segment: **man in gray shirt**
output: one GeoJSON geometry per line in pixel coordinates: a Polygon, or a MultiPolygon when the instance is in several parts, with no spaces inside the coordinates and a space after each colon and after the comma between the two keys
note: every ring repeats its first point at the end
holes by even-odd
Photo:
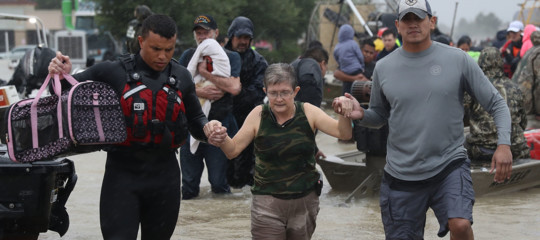
{"type": "MultiPolygon", "coordinates": [[[[511,116],[505,101],[490,83],[474,60],[462,51],[430,40],[430,31],[435,28],[436,18],[432,16],[431,9],[427,0],[401,0],[398,9],[397,28],[403,39],[403,47],[394,51],[386,57],[378,62],[374,70],[372,91],[369,109],[364,111],[356,101],[352,111],[344,114],[354,119],[360,119],[354,122],[366,127],[378,128],[389,122],[389,135],[387,145],[387,158],[380,193],[380,202],[382,218],[387,239],[423,239],[426,212],[430,207],[434,212],[440,224],[439,237],[443,237],[450,231],[451,239],[473,239],[472,222],[472,206],[474,202],[474,191],[472,185],[469,160],[463,144],[464,140],[463,121],[463,93],[468,92],[494,117],[498,134],[498,146],[493,157],[491,171],[496,170],[494,181],[502,182],[510,177],[512,164],[512,157],[510,149],[511,116]]],[[[351,109],[337,99],[333,103],[335,109],[351,109]]]]}

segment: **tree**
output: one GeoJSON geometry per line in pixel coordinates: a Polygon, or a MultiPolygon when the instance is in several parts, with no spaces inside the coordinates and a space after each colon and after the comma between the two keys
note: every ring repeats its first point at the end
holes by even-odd
{"type": "MultiPolygon", "coordinates": [[[[97,23],[120,39],[124,37],[127,27],[127,23],[134,18],[133,11],[137,5],[144,4],[150,7],[154,13],[169,15],[176,21],[178,28],[178,37],[181,47],[190,47],[195,45],[192,32],[192,23],[195,17],[200,14],[210,14],[216,19],[221,34],[226,34],[230,24],[235,16],[246,16],[254,22],[255,28],[254,41],[263,39],[274,43],[274,52],[270,55],[274,56],[270,62],[289,62],[300,54],[300,50],[296,43],[297,39],[306,31],[311,11],[315,4],[315,0],[296,0],[290,1],[284,0],[274,1],[252,0],[201,0],[197,1],[185,0],[171,0],[167,1],[151,0],[142,1],[138,0],[127,0],[120,4],[113,0],[95,0],[98,10],[97,23]]],[[[263,55],[267,52],[261,51],[263,55]]]]}
{"type": "Polygon", "coordinates": [[[61,8],[62,0],[36,0],[36,9],[59,9],[61,8]]]}
{"type": "Polygon", "coordinates": [[[457,30],[455,36],[458,38],[464,35],[468,35],[474,40],[483,40],[487,38],[493,38],[498,30],[500,29],[502,22],[496,15],[492,13],[486,14],[480,12],[471,23],[466,20],[462,18],[457,25],[457,30]]]}

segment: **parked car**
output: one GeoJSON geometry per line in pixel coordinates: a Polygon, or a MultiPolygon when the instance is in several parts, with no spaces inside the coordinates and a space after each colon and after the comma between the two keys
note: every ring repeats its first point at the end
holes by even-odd
{"type": "Polygon", "coordinates": [[[36,45],[20,45],[22,46],[17,46],[12,49],[11,50],[11,51],[3,53],[0,53],[0,59],[8,58],[13,59],[20,59],[26,52],[27,51],[32,49],[36,47],[36,45]]]}

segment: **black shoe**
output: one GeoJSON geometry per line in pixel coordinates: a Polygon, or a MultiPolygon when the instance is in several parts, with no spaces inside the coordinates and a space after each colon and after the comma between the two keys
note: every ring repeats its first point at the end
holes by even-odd
{"type": "Polygon", "coordinates": [[[198,194],[194,194],[196,195],[192,194],[182,193],[182,200],[189,200],[194,198],[198,196],[198,194]]]}

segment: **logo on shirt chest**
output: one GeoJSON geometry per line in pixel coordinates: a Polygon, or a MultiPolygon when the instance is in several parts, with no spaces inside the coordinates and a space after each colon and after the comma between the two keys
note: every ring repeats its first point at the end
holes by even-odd
{"type": "Polygon", "coordinates": [[[407,5],[412,6],[416,4],[417,2],[417,0],[407,0],[406,3],[407,5]]]}
{"type": "Polygon", "coordinates": [[[438,76],[440,75],[442,71],[442,67],[439,65],[432,65],[430,68],[430,74],[434,76],[438,76]]]}

